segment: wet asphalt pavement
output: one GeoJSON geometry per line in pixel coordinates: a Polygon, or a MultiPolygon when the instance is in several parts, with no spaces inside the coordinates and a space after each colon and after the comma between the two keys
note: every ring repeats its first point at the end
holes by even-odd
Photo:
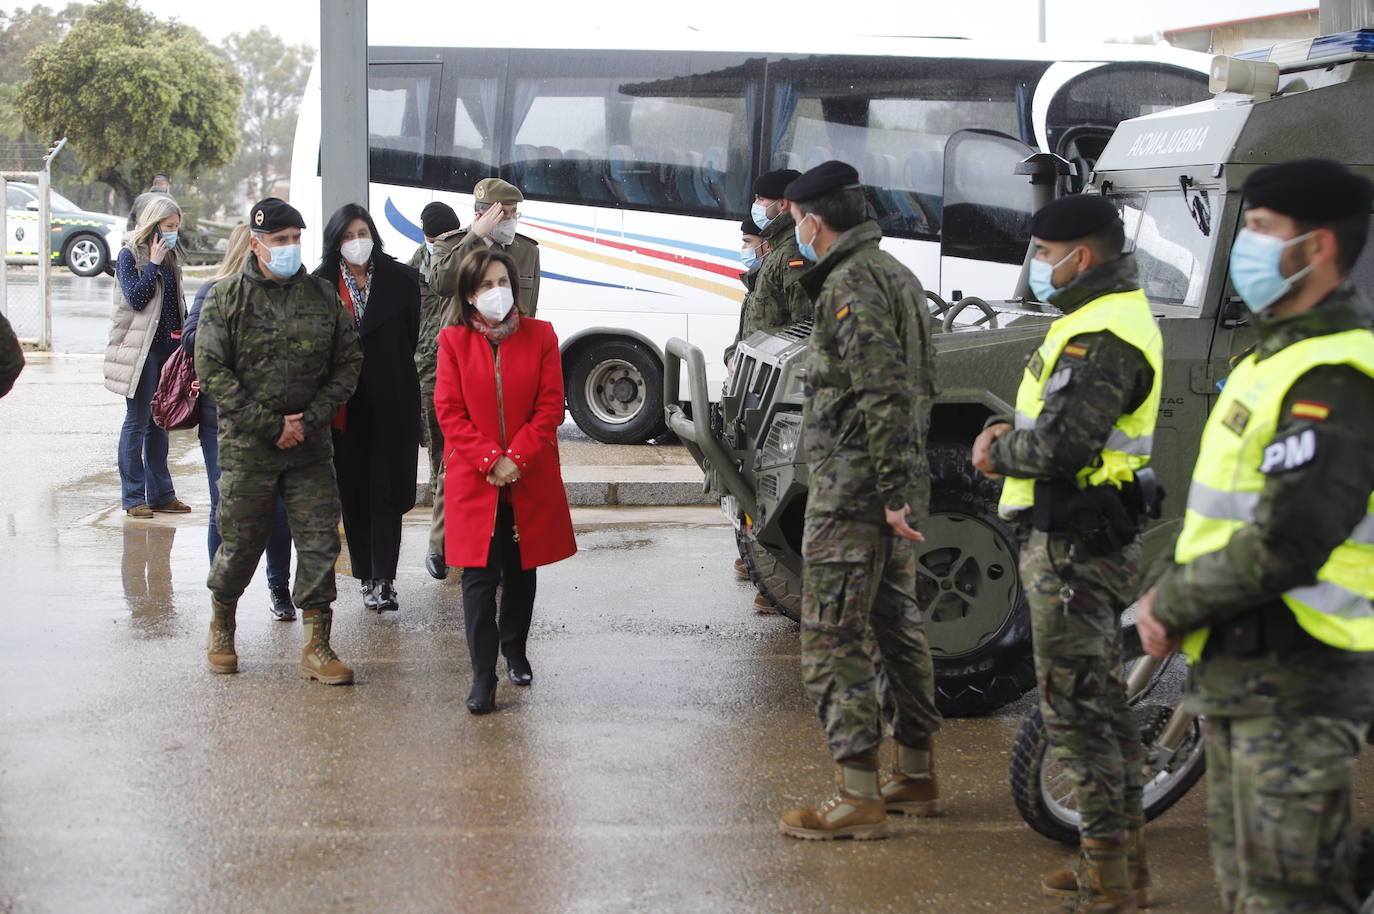
{"type": "MultiPolygon", "coordinates": [[[[195,438],[178,433],[171,449],[179,495],[196,509],[190,516],[128,521],[118,508],[114,448],[123,405],[93,382],[89,362],[35,358],[0,413],[0,912],[195,911],[767,912],[1042,911],[1053,907],[1037,895],[1038,874],[1070,861],[1071,853],[1029,831],[1012,808],[1006,783],[1009,748],[1024,704],[987,719],[947,721],[936,755],[951,814],[939,820],[894,821],[894,838],[883,842],[798,843],[776,834],[779,813],[826,797],[832,769],[800,678],[796,628],[784,618],[752,614],[749,587],[733,579],[733,539],[714,508],[578,510],[579,555],[541,571],[530,653],[537,678],[529,690],[501,685],[498,714],[474,719],[464,709],[468,672],[457,581],[435,582],[423,572],[426,521],[419,511],[405,521],[399,614],[364,613],[351,579],[341,575],[334,643],[359,676],[352,687],[326,687],[296,678],[302,627],[269,620],[262,573],[244,596],[239,613],[240,674],[216,677],[203,668],[208,613],[204,522],[208,501],[195,438]]],[[[1198,788],[1149,829],[1159,911],[1215,910],[1198,788]]],[[[1366,788],[1359,820],[1374,819],[1366,788]]]]}

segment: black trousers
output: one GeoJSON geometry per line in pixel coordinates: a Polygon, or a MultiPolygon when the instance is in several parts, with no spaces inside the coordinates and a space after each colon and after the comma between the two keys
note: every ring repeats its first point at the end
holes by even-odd
{"type": "Polygon", "coordinates": [[[339,484],[344,529],[352,574],[358,580],[394,580],[397,575],[402,529],[402,514],[394,512],[375,513],[372,503],[372,485],[386,485],[386,479],[379,478],[382,470],[373,466],[365,429],[360,428],[347,433],[333,432],[335,473],[339,484]]]}
{"type": "Polygon", "coordinates": [[[510,661],[524,661],[536,590],[536,571],[522,569],[519,544],[514,539],[514,515],[511,506],[503,502],[498,505],[495,525],[486,567],[464,567],[462,581],[466,634],[474,680],[495,680],[498,651],[510,661]],[[497,587],[501,589],[499,618],[497,607],[497,587]]]}

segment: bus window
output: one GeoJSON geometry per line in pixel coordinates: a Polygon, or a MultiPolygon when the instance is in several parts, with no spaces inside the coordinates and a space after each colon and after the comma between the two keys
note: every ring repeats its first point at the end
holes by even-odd
{"type": "Polygon", "coordinates": [[[406,64],[372,63],[368,69],[368,131],[370,181],[422,187],[426,182],[426,160],[432,150],[438,99],[438,82],[442,67],[438,64],[406,64]]]}
{"type": "Polygon", "coordinates": [[[723,55],[710,67],[716,55],[555,53],[544,52],[512,61],[509,111],[511,144],[506,170],[527,195],[574,203],[591,203],[718,216],[739,214],[746,204],[752,129],[747,115],[747,71],[734,56],[723,55]],[[694,74],[693,63],[709,68],[694,74]]]}
{"type": "Polygon", "coordinates": [[[942,243],[942,256],[1011,264],[1024,261],[1030,237],[1029,226],[1034,200],[1028,178],[1014,174],[1015,165],[1031,153],[1031,148],[1011,137],[990,130],[961,130],[951,135],[946,146],[944,168],[944,229],[942,243]]]}
{"type": "Polygon", "coordinates": [[[843,56],[818,56],[772,63],[769,67],[768,95],[773,104],[770,159],[772,167],[792,167],[804,170],[831,158],[854,164],[885,236],[938,238],[942,217],[942,166],[947,138],[960,128],[981,127],[1020,137],[1027,133],[1029,85],[1046,69],[1044,62],[843,56]]]}

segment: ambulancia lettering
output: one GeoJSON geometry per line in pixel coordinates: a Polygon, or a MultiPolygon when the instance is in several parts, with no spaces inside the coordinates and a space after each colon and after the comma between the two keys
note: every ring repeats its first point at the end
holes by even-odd
{"type": "Polygon", "coordinates": [[[1136,138],[1127,153],[1127,157],[1136,157],[1198,152],[1204,148],[1209,129],[1207,126],[1142,133],[1136,138]]]}

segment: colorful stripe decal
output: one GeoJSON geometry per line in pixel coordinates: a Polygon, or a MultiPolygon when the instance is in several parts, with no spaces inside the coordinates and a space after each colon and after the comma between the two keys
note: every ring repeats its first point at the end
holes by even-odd
{"type": "Polygon", "coordinates": [[[588,251],[573,247],[551,240],[541,240],[541,246],[608,265],[637,272],[725,297],[737,303],[743,301],[745,291],[739,287],[732,287],[706,279],[649,265],[641,265],[625,259],[611,256],[595,251],[588,251]]]}
{"type": "Polygon", "coordinates": [[[606,288],[663,295],[671,294],[657,290],[634,287],[559,274],[541,270],[541,278],[606,288]]]}
{"type": "Polygon", "coordinates": [[[738,266],[724,266],[701,260],[637,245],[607,240],[575,232],[546,227],[542,227],[544,231],[551,232],[584,241],[653,258],[662,260],[727,277],[736,280],[742,272],[738,266]]]}
{"type": "Polygon", "coordinates": [[[417,244],[424,243],[425,237],[422,228],[411,221],[400,212],[389,196],[384,204],[384,213],[389,223],[404,236],[417,244]]]}
{"type": "MultiPolygon", "coordinates": [[[[730,260],[737,259],[738,249],[724,249],[707,245],[681,241],[676,239],[633,233],[604,231],[601,233],[615,237],[660,244],[666,246],[730,260]]],[[[590,226],[547,219],[528,219],[521,217],[532,224],[537,222],[590,232],[597,230],[590,226]]]]}

